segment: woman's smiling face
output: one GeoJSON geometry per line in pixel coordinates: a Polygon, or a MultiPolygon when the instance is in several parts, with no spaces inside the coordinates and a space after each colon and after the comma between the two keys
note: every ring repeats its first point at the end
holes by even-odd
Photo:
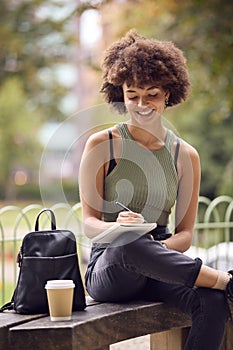
{"type": "Polygon", "coordinates": [[[165,108],[165,101],[169,96],[169,92],[164,91],[162,87],[154,84],[150,84],[142,86],[136,86],[132,85],[128,86],[127,83],[123,84],[124,100],[127,109],[131,116],[139,122],[139,123],[151,120],[157,115],[161,115],[165,108]]]}

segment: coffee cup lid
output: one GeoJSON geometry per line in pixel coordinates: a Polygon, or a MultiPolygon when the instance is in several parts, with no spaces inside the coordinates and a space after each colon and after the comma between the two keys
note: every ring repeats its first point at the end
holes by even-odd
{"type": "Polygon", "coordinates": [[[45,289],[57,289],[74,288],[75,286],[73,280],[48,280],[45,286],[45,289]]]}

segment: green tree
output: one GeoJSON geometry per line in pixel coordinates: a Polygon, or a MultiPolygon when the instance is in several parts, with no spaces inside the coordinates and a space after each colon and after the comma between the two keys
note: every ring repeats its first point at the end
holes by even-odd
{"type": "Polygon", "coordinates": [[[40,108],[46,119],[50,118],[60,120],[64,118],[59,103],[68,92],[68,88],[59,82],[56,70],[60,64],[69,63],[74,47],[77,43],[78,33],[75,35],[69,20],[71,19],[76,6],[66,6],[66,1],[47,0],[15,1],[2,0],[0,3],[0,19],[1,23],[0,32],[0,65],[2,68],[0,71],[0,88],[9,77],[16,76],[22,81],[22,86],[25,92],[28,102],[36,108],[40,108]]]}
{"type": "MultiPolygon", "coordinates": [[[[74,47],[77,43],[77,38],[71,28],[71,18],[76,8],[76,4],[68,6],[66,1],[56,0],[47,1],[43,0],[25,0],[15,1],[1,0],[0,5],[0,19],[1,23],[0,32],[0,151],[1,170],[0,175],[0,198],[9,198],[15,196],[15,175],[17,170],[24,169],[30,175],[38,169],[40,158],[38,153],[37,132],[39,124],[48,119],[57,120],[64,120],[60,102],[70,89],[59,81],[57,71],[62,63],[70,63],[70,58],[74,47]]],[[[33,174],[32,179],[37,180],[37,174],[33,174]]]]}
{"type": "Polygon", "coordinates": [[[32,172],[34,167],[37,163],[38,146],[35,140],[35,133],[37,129],[37,123],[36,118],[32,118],[32,114],[27,105],[25,95],[19,78],[10,78],[5,81],[0,92],[0,109],[1,113],[0,124],[0,162],[1,166],[0,179],[0,199],[6,198],[9,199],[14,198],[15,194],[16,186],[14,179],[18,171],[22,171],[25,176],[29,176],[30,169],[32,172]]]}

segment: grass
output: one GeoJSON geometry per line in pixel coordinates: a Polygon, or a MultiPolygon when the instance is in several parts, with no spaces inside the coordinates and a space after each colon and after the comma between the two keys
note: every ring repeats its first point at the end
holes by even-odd
{"type": "Polygon", "coordinates": [[[15,284],[7,282],[5,284],[5,291],[4,300],[3,298],[3,294],[2,285],[0,281],[0,306],[1,306],[6,303],[10,301],[12,297],[15,286],[15,284]]]}

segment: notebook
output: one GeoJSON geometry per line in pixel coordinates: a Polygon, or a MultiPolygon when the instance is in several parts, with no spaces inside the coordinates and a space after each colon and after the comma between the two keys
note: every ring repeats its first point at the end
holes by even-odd
{"type": "Polygon", "coordinates": [[[132,234],[136,233],[135,234],[135,238],[139,238],[139,237],[144,235],[157,227],[157,223],[153,223],[131,224],[125,224],[115,223],[112,227],[101,233],[93,238],[92,237],[92,242],[95,243],[111,243],[124,234],[128,234],[131,233],[130,236],[130,240],[132,240],[132,234]]]}

